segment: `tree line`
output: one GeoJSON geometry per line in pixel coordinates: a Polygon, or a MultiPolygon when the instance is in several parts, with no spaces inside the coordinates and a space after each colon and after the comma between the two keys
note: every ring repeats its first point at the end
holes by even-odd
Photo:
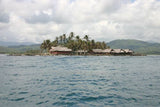
{"type": "Polygon", "coordinates": [[[82,50],[90,52],[93,50],[91,49],[103,49],[110,48],[104,41],[102,42],[96,42],[93,38],[91,41],[88,35],[86,35],[82,38],[81,39],[79,35],[74,36],[76,35],[72,32],[68,35],[68,38],[66,34],[61,35],[58,37],[56,37],[54,41],[50,41],[49,39],[43,41],[43,42],[40,46],[41,52],[47,51],[48,53],[52,46],[56,47],[54,46],[62,46],[67,47],[71,49],[72,49],[72,51],[82,50]]]}

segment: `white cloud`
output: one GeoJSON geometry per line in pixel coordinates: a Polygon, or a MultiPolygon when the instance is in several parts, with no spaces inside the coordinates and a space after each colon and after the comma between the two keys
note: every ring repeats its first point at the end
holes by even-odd
{"type": "Polygon", "coordinates": [[[23,41],[36,42],[40,42],[44,39],[53,39],[58,36],[64,33],[69,33],[72,31],[81,36],[87,34],[93,39],[109,41],[115,39],[123,39],[127,38],[134,39],[149,40],[159,42],[160,38],[160,30],[159,32],[160,24],[160,1],[156,0],[137,0],[133,2],[133,0],[0,0],[0,38],[5,41],[23,41]]]}

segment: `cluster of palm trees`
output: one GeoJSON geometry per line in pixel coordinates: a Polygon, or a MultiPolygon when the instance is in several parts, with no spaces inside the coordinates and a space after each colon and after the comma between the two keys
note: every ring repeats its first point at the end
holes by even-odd
{"type": "Polygon", "coordinates": [[[93,50],[91,49],[104,49],[109,48],[106,44],[105,42],[95,42],[95,40],[90,40],[88,35],[85,35],[84,38],[81,39],[79,35],[75,36],[73,32],[71,32],[67,38],[66,34],[60,35],[62,36],[56,37],[56,39],[55,40],[51,42],[50,40],[44,40],[40,47],[41,48],[41,52],[45,51],[44,50],[48,52],[50,51],[48,50],[50,50],[52,46],[64,46],[69,48],[73,50],[74,51],[80,50],[84,50],[90,52],[93,50]]]}

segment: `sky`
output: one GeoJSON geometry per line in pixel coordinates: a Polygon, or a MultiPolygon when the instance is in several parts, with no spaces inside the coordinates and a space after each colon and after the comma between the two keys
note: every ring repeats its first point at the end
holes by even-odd
{"type": "Polygon", "coordinates": [[[146,41],[160,42],[160,0],[0,0],[0,41],[13,42],[32,42],[39,43],[46,39],[54,40],[56,36],[59,36],[65,33],[67,35],[71,32],[73,32],[81,37],[87,34],[92,39],[100,41],[106,41],[106,42],[117,39],[136,39],[146,41]]]}

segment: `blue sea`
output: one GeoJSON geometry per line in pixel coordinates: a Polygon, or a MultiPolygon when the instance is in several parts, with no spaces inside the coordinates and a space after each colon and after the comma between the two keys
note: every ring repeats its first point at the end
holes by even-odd
{"type": "Polygon", "coordinates": [[[0,55],[0,107],[160,107],[160,56],[12,56],[0,55]]]}

